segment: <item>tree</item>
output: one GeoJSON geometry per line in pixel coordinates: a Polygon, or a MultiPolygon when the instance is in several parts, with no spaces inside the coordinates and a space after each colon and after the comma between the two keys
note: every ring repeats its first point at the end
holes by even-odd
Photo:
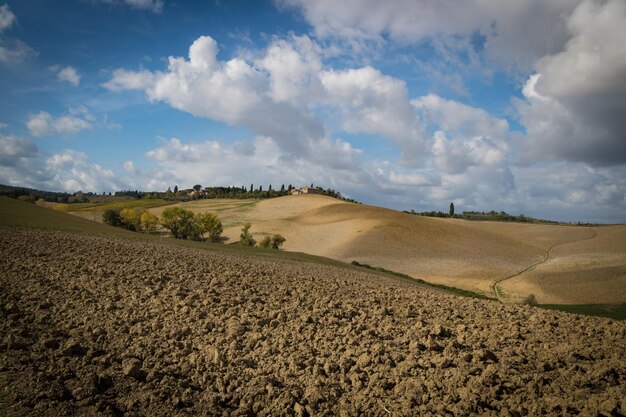
{"type": "Polygon", "coordinates": [[[244,245],[245,246],[253,246],[257,243],[256,242],[249,230],[251,227],[251,223],[249,222],[245,222],[241,230],[240,239],[240,244],[244,245]]]}
{"type": "Polygon", "coordinates": [[[454,213],[455,211],[453,202],[451,202],[449,208],[449,216],[452,217],[454,216],[454,213]]]}
{"type": "Polygon", "coordinates": [[[119,212],[119,216],[122,224],[123,224],[130,230],[139,231],[141,227],[141,214],[146,210],[142,208],[124,208],[119,212]]]}
{"type": "Polygon", "coordinates": [[[178,187],[179,186],[175,185],[173,193],[174,191],[175,194],[178,193],[178,187]]]}
{"type": "Polygon", "coordinates": [[[194,226],[194,213],[188,210],[183,209],[179,207],[171,207],[164,210],[159,223],[164,227],[170,230],[173,237],[179,239],[185,239],[189,237],[194,237],[196,233],[194,226]]]}
{"type": "Polygon", "coordinates": [[[195,214],[194,219],[196,230],[198,237],[202,238],[205,232],[209,234],[209,238],[211,242],[218,242],[221,234],[223,232],[223,228],[222,224],[218,218],[214,213],[204,212],[206,213],[199,213],[195,214]]]}
{"type": "Polygon", "coordinates": [[[193,189],[197,192],[199,192],[201,190],[202,186],[199,184],[197,184],[193,186],[193,189]]]}
{"type": "Polygon", "coordinates": [[[251,184],[250,187],[250,193],[254,192],[253,191],[253,184],[251,184]]]}
{"type": "Polygon", "coordinates": [[[147,212],[143,212],[140,216],[140,226],[142,231],[146,233],[154,233],[159,223],[158,217],[151,213],[147,212]]]}
{"type": "Polygon", "coordinates": [[[120,210],[118,209],[108,209],[104,211],[103,215],[103,219],[104,223],[113,226],[118,227],[122,225],[122,223],[120,217],[120,210]]]}

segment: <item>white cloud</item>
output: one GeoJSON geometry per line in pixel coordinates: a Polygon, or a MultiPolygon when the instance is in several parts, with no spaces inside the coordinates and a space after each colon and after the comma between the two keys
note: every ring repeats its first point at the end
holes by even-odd
{"type": "Polygon", "coordinates": [[[16,20],[15,16],[12,12],[7,4],[0,6],[0,33],[11,27],[16,20]]]}
{"type": "Polygon", "coordinates": [[[15,64],[30,58],[37,56],[37,52],[35,51],[22,41],[18,39],[7,39],[3,33],[12,26],[17,20],[17,19],[7,4],[4,5],[0,6],[0,63],[15,64]]]}
{"type": "Polygon", "coordinates": [[[118,123],[110,122],[106,114],[97,116],[92,113],[85,105],[74,107],[70,107],[67,114],[55,117],[49,113],[44,111],[31,115],[27,123],[27,127],[33,136],[65,135],[78,133],[83,130],[96,128],[117,129],[121,127],[118,123]]]}
{"type": "Polygon", "coordinates": [[[67,66],[59,70],[57,75],[59,80],[68,82],[74,86],[78,86],[80,83],[80,76],[76,70],[76,69],[71,66],[67,66]]]}
{"type": "Polygon", "coordinates": [[[278,188],[284,181],[303,185],[313,183],[336,187],[340,184],[363,183],[362,174],[358,158],[360,152],[342,141],[325,139],[320,142],[319,146],[315,147],[311,158],[286,160],[276,142],[266,137],[257,137],[248,147],[245,153],[240,152],[241,142],[227,144],[216,141],[187,142],[174,138],[165,141],[158,147],[147,152],[146,156],[157,163],[159,167],[156,174],[149,175],[147,183],[153,187],[178,183],[179,185],[190,186],[197,183],[219,185],[249,185],[250,183],[267,185],[272,184],[278,188]],[[162,183],[167,177],[169,182],[162,183]]]}
{"type": "Polygon", "coordinates": [[[62,116],[55,118],[49,113],[42,111],[36,114],[31,115],[27,123],[27,126],[31,134],[35,136],[44,136],[56,134],[73,134],[85,129],[92,129],[93,125],[88,121],[89,115],[80,117],[71,114],[62,116]]]}
{"type": "Polygon", "coordinates": [[[25,43],[19,40],[5,40],[0,36],[0,63],[15,64],[37,56],[39,54],[25,43]]]}
{"type": "MultiPolygon", "coordinates": [[[[485,110],[432,94],[410,99],[406,83],[369,66],[344,69],[326,68],[322,60],[326,53],[311,38],[291,36],[284,40],[274,39],[265,51],[245,54],[249,59],[219,60],[217,43],[210,37],[199,37],[190,48],[188,58],[169,57],[166,71],[137,71],[117,70],[105,86],[114,91],[133,89],[144,91],[150,101],[163,101],[173,107],[192,114],[247,128],[256,136],[256,140],[227,143],[216,140],[193,142],[172,138],[145,154],[159,167],[152,172],[144,169],[141,182],[152,189],[165,189],[175,183],[188,186],[198,183],[233,185],[255,183],[280,185],[279,181],[307,184],[312,182],[341,190],[344,194],[376,204],[421,210],[446,209],[451,200],[462,210],[505,210],[552,218],[589,218],[585,209],[571,203],[585,197],[594,200],[588,205],[614,219],[622,218],[610,204],[625,210],[623,181],[619,181],[620,169],[608,169],[596,176],[580,173],[581,177],[601,180],[601,186],[591,193],[583,187],[572,187],[567,194],[557,178],[570,170],[561,170],[557,163],[545,167],[560,188],[556,202],[545,209],[527,210],[528,192],[541,179],[534,166],[515,166],[520,141],[531,143],[522,133],[513,133],[507,121],[490,114],[485,110]],[[401,157],[368,155],[347,141],[336,139],[344,132],[370,135],[389,142],[401,157]]],[[[542,103],[556,103],[572,114],[565,101],[540,89],[536,84],[540,75],[524,89],[528,102],[517,105],[519,113],[529,120],[541,121],[540,117],[555,118],[557,113],[538,107],[542,103]]],[[[580,163],[571,170],[595,169],[580,163]]],[[[530,139],[533,130],[527,125],[530,139]]]]}
{"type": "Polygon", "coordinates": [[[327,104],[331,106],[337,106],[341,109],[343,117],[342,126],[347,132],[379,135],[393,140],[401,147],[404,161],[410,164],[415,164],[423,155],[425,134],[413,108],[410,104],[406,84],[401,80],[381,74],[378,70],[371,67],[338,71],[325,71],[320,74],[321,81],[325,90],[327,104]]]}
{"type": "Polygon", "coordinates": [[[308,145],[324,137],[324,129],[321,124],[305,106],[274,100],[271,93],[269,76],[264,70],[257,68],[238,58],[222,61],[217,60],[217,44],[211,37],[203,36],[194,41],[189,50],[189,59],[173,57],[168,58],[168,71],[151,73],[147,71],[133,72],[122,70],[115,71],[113,78],[104,86],[114,91],[129,89],[145,89],[148,98],[153,101],[163,101],[175,108],[198,116],[205,117],[224,122],[230,125],[244,125],[257,135],[270,137],[278,143],[284,152],[306,156],[310,150],[308,145]]]}
{"type": "Polygon", "coordinates": [[[129,160],[123,163],[123,169],[130,174],[132,174],[136,175],[141,174],[140,170],[136,168],[133,161],[129,160]]]}
{"type": "Polygon", "coordinates": [[[510,134],[508,122],[490,115],[486,111],[451,100],[447,100],[431,94],[414,99],[411,103],[424,121],[436,129],[431,146],[434,163],[439,169],[448,174],[459,174],[465,172],[470,166],[481,166],[499,169],[507,163],[507,157],[510,153],[510,148],[507,143],[510,134]]]}
{"type": "Polygon", "coordinates": [[[135,72],[122,69],[118,69],[113,72],[112,78],[107,82],[103,84],[104,87],[112,91],[117,92],[128,90],[142,90],[147,88],[154,83],[154,79],[153,74],[146,70],[135,72]]]}
{"type": "Polygon", "coordinates": [[[90,0],[94,3],[102,3],[112,5],[124,5],[134,9],[138,9],[147,10],[151,11],[155,13],[160,13],[163,9],[164,4],[164,0],[90,0]]]}
{"type": "Polygon", "coordinates": [[[20,159],[26,159],[34,157],[38,154],[38,149],[35,143],[31,140],[27,138],[22,138],[10,135],[7,136],[0,134],[0,165],[7,166],[13,166],[19,163],[20,159]]]}
{"type": "Polygon", "coordinates": [[[117,176],[109,169],[103,167],[98,164],[91,163],[85,153],[67,149],[60,153],[52,155],[45,163],[45,167],[49,177],[45,184],[52,189],[57,189],[69,192],[81,191],[94,191],[98,192],[106,190],[118,190],[123,188],[119,181],[117,176]]]}
{"type": "Polygon", "coordinates": [[[501,167],[504,163],[506,159],[508,149],[504,143],[484,136],[478,136],[467,139],[459,139],[451,140],[441,131],[437,131],[434,136],[434,141],[432,148],[435,164],[442,171],[448,174],[460,174],[466,171],[470,166],[495,167],[501,167]]]}
{"type": "Polygon", "coordinates": [[[41,111],[40,113],[30,116],[28,121],[27,126],[31,134],[35,136],[43,136],[49,134],[52,130],[53,118],[49,113],[41,111]]]}
{"type": "Polygon", "coordinates": [[[299,37],[292,36],[291,43],[284,40],[277,40],[268,48],[262,59],[258,60],[257,66],[269,73],[270,88],[269,93],[273,100],[278,102],[300,100],[303,95],[313,98],[320,88],[318,75],[322,69],[320,55],[323,50],[306,36],[299,37]]]}
{"type": "Polygon", "coordinates": [[[499,119],[491,115],[482,109],[474,107],[452,100],[445,99],[434,94],[430,94],[425,96],[419,97],[411,101],[412,106],[421,114],[424,122],[436,125],[441,129],[447,132],[453,132],[467,136],[472,136],[485,135],[497,137],[503,137],[509,132],[509,126],[507,121],[503,119],[499,119]]]}
{"type": "Polygon", "coordinates": [[[562,162],[546,162],[535,164],[531,166],[520,166],[512,168],[517,182],[517,200],[519,209],[528,212],[536,212],[536,216],[542,216],[546,218],[560,218],[596,222],[624,222],[624,212],[626,212],[626,166],[594,168],[582,163],[574,163],[562,162]],[[541,201],[541,205],[537,206],[536,201],[541,201]]]}
{"type": "Polygon", "coordinates": [[[338,2],[331,0],[308,1],[304,0],[274,0],[280,7],[291,7],[300,10],[320,38],[338,38],[357,45],[367,42],[382,44],[386,38],[402,43],[412,43],[462,37],[469,38],[476,34],[484,36],[485,57],[498,61],[507,67],[531,68],[535,60],[548,53],[558,51],[567,40],[567,30],[564,18],[576,3],[569,0],[504,2],[497,0],[473,0],[461,2],[450,0],[431,1],[427,0],[397,0],[392,2],[373,0],[354,0],[347,2],[338,2]]]}

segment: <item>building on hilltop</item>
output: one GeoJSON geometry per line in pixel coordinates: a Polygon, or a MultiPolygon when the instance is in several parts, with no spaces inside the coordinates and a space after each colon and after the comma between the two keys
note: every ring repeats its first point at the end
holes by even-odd
{"type": "Polygon", "coordinates": [[[302,187],[300,188],[294,188],[291,190],[291,194],[293,195],[308,194],[321,194],[321,190],[311,187],[302,187]]]}

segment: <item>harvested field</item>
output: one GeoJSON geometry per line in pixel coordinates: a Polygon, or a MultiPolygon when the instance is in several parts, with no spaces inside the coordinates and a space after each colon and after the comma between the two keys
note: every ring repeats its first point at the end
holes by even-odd
{"type": "Polygon", "coordinates": [[[514,294],[535,294],[546,303],[626,303],[626,226],[606,226],[591,228],[579,228],[581,233],[585,232],[587,236],[552,246],[546,261],[522,274],[504,282],[500,285],[506,292],[514,294]]]}
{"type": "MultiPolygon", "coordinates": [[[[196,211],[216,211],[224,223],[227,242],[237,242],[242,222],[252,221],[251,232],[259,239],[269,234],[279,233],[286,237],[285,249],[327,257],[348,263],[354,261],[398,272],[431,282],[480,293],[494,298],[494,283],[498,282],[498,290],[506,301],[518,302],[531,295],[540,303],[573,304],[626,304],[626,226],[590,227],[474,221],[421,217],[373,206],[351,204],[320,195],[297,195],[259,201],[243,200],[203,200],[180,204],[186,208],[196,211]]],[[[157,214],[163,207],[150,210],[157,214]]]]}
{"type": "Polygon", "coordinates": [[[116,237],[52,231],[0,228],[0,314],[2,318],[0,356],[0,385],[11,415],[61,416],[66,415],[140,416],[289,415],[301,416],[404,415],[626,415],[626,323],[481,300],[460,298],[357,269],[207,251],[116,237]]]}

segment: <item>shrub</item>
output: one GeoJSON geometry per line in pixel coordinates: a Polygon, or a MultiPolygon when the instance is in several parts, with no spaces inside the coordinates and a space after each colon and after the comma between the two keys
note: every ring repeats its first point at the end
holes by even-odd
{"type": "Polygon", "coordinates": [[[244,245],[245,246],[255,246],[256,242],[249,231],[251,227],[251,223],[249,222],[245,222],[241,230],[240,239],[240,244],[244,245]]]}
{"type": "Polygon", "coordinates": [[[279,249],[283,244],[286,240],[282,235],[278,234],[275,234],[271,237],[267,236],[259,243],[259,247],[264,248],[266,248],[279,249]]]}
{"type": "Polygon", "coordinates": [[[269,236],[265,236],[259,243],[259,247],[264,248],[270,248],[271,244],[271,239],[269,236]]]}
{"type": "Polygon", "coordinates": [[[272,237],[271,246],[274,249],[278,249],[283,245],[286,240],[283,236],[279,234],[276,234],[272,237]]]}
{"type": "Polygon", "coordinates": [[[523,299],[522,304],[533,306],[537,306],[538,304],[538,303],[534,294],[529,294],[528,296],[523,299]]]}

